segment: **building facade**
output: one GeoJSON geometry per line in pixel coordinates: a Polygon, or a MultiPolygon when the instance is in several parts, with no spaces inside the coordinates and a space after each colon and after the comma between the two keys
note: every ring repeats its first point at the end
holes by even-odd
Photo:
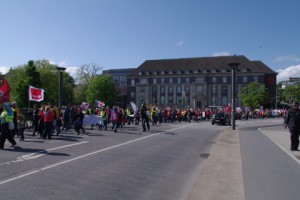
{"type": "MultiPolygon", "coordinates": [[[[160,107],[164,107],[169,106],[178,108],[193,107],[204,108],[208,106],[225,106],[230,104],[232,95],[232,72],[229,63],[239,63],[236,73],[236,93],[240,94],[243,87],[252,82],[257,82],[264,85],[271,99],[276,95],[276,77],[277,73],[260,61],[250,61],[244,56],[220,56],[218,57],[184,58],[178,59],[148,60],[143,63],[137,68],[130,73],[127,77],[127,104],[131,101],[139,105],[143,103],[150,104],[154,104],[160,107]]],[[[241,100],[237,95],[236,106],[242,106],[241,100]]]]}
{"type": "Polygon", "coordinates": [[[126,68],[124,69],[117,69],[103,70],[103,75],[108,75],[112,76],[112,78],[115,84],[116,89],[118,93],[118,98],[114,104],[122,107],[126,107],[127,99],[127,76],[133,72],[137,68],[126,68]]]}

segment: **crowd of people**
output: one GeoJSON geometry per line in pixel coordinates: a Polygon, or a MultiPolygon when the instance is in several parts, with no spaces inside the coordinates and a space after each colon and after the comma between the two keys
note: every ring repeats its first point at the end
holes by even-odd
{"type": "MultiPolygon", "coordinates": [[[[24,131],[28,126],[28,124],[32,124],[32,136],[39,136],[42,140],[51,139],[54,134],[57,136],[62,132],[68,132],[72,129],[77,134],[84,133],[87,126],[84,122],[85,115],[96,115],[101,117],[101,122],[89,125],[92,130],[95,126],[99,131],[108,129],[108,125],[116,133],[119,127],[132,124],[139,125],[141,121],[143,132],[149,131],[151,126],[161,123],[189,122],[194,121],[208,121],[215,112],[226,112],[226,109],[212,110],[207,108],[202,110],[198,108],[194,109],[189,108],[185,109],[175,109],[171,107],[159,108],[156,106],[150,106],[143,103],[139,109],[135,110],[130,106],[124,109],[117,106],[111,108],[108,106],[99,108],[92,105],[86,110],[79,106],[62,106],[61,109],[51,103],[39,106],[35,104],[33,107],[31,119],[25,119],[15,102],[10,103],[5,103],[1,109],[1,125],[0,148],[3,148],[6,138],[14,147],[16,144],[15,137],[19,137],[21,142],[25,140],[24,131]]],[[[246,120],[249,118],[259,118],[272,117],[272,111],[267,109],[263,111],[256,110],[252,112],[245,110],[236,112],[236,119],[246,120]]],[[[279,116],[284,116],[287,110],[278,110],[279,116]]]]}

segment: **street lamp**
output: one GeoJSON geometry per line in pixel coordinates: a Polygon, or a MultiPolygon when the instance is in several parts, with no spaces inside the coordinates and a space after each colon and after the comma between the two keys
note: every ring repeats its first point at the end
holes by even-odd
{"type": "Polygon", "coordinates": [[[59,72],[59,96],[58,107],[61,108],[62,98],[62,88],[63,78],[63,74],[62,74],[64,70],[65,72],[66,68],[62,67],[58,67],[56,68],[59,72]]]}
{"type": "Polygon", "coordinates": [[[231,69],[232,73],[232,130],[235,130],[235,116],[236,110],[235,99],[236,93],[235,89],[236,85],[236,70],[238,67],[240,63],[230,63],[228,64],[231,69]]]}

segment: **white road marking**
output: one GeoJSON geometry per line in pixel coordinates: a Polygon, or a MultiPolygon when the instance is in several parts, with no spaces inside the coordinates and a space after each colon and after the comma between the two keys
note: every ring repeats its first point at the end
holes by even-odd
{"type": "Polygon", "coordinates": [[[48,149],[34,153],[28,154],[26,154],[17,158],[17,160],[3,163],[0,163],[0,165],[5,165],[13,163],[20,162],[27,160],[35,159],[47,154],[48,152],[69,147],[79,145],[90,142],[88,141],[82,141],[84,142],[80,142],[72,144],[62,146],[49,149],[48,149]]]}
{"type": "Polygon", "coordinates": [[[2,185],[9,182],[20,179],[27,176],[38,173],[39,172],[50,169],[54,167],[55,167],[83,158],[96,154],[109,150],[116,148],[132,143],[145,139],[156,136],[162,134],[166,132],[175,131],[173,130],[184,128],[191,125],[183,125],[166,131],[150,135],[140,138],[132,140],[116,145],[106,148],[96,151],[80,156],[67,160],[45,167],[17,176],[6,180],[0,181],[0,185],[2,185]]]}

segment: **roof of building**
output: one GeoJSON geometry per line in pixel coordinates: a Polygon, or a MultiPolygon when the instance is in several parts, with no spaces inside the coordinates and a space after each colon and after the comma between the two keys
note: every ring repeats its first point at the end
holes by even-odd
{"type": "Polygon", "coordinates": [[[109,74],[120,73],[129,73],[137,69],[135,68],[125,68],[121,69],[113,69],[103,70],[103,75],[109,74]]]}
{"type": "Polygon", "coordinates": [[[260,61],[251,61],[242,55],[240,56],[227,56],[209,57],[187,58],[170,59],[152,60],[147,60],[134,70],[130,75],[140,75],[141,73],[146,74],[152,74],[156,72],[158,74],[162,74],[159,72],[163,71],[167,72],[171,70],[175,72],[180,71],[188,71],[193,72],[198,70],[200,74],[205,69],[208,73],[212,70],[220,71],[226,69],[229,73],[231,70],[228,64],[231,63],[239,63],[238,70],[236,71],[242,71],[242,69],[246,69],[247,72],[277,74],[276,72],[275,72],[262,62],[260,61]]]}

